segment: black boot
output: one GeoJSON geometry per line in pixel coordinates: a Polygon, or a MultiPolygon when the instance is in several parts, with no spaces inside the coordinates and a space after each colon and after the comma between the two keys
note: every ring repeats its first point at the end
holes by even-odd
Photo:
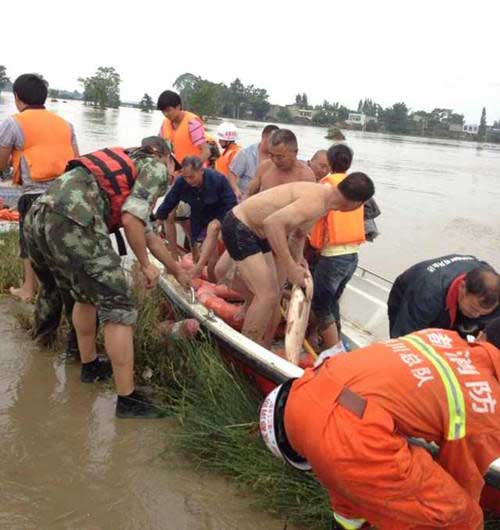
{"type": "Polygon", "coordinates": [[[112,367],[110,362],[96,358],[93,362],[87,363],[82,364],[81,371],[81,381],[85,383],[92,383],[96,381],[105,381],[110,379],[113,373],[112,367]]]}
{"type": "Polygon", "coordinates": [[[135,390],[128,396],[118,396],[115,413],[118,418],[130,418],[147,419],[164,417],[166,414],[155,405],[146,397],[135,390]]]}

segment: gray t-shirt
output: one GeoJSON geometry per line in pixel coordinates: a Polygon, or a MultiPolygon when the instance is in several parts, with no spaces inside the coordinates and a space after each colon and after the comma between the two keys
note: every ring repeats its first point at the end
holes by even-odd
{"type": "MultiPolygon", "coordinates": [[[[21,128],[18,123],[12,116],[0,122],[0,147],[4,147],[19,150],[23,149],[25,139],[21,128]]],[[[31,177],[29,167],[24,157],[21,157],[20,164],[20,169],[22,184],[22,193],[27,194],[44,193],[53,181],[43,182],[34,182],[31,177]]],[[[69,124],[71,128],[71,140],[74,152],[78,152],[76,136],[72,124],[69,124]]]]}
{"type": "Polygon", "coordinates": [[[232,161],[229,167],[230,169],[238,178],[237,186],[244,195],[246,193],[250,182],[254,177],[259,163],[259,143],[255,143],[239,151],[232,161]]]}

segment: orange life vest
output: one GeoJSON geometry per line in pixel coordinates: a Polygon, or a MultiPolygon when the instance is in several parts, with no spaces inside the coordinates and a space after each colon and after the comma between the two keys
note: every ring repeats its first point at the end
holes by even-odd
{"type": "Polygon", "coordinates": [[[216,170],[221,173],[227,177],[229,173],[229,168],[230,164],[234,158],[241,148],[240,146],[235,143],[231,143],[224,151],[221,156],[217,159],[215,167],[216,170]]]}
{"type": "Polygon", "coordinates": [[[72,134],[71,127],[67,122],[55,114],[42,108],[28,108],[13,117],[21,129],[24,140],[24,146],[22,150],[13,149],[13,163],[14,171],[13,182],[17,185],[22,185],[21,169],[20,164],[23,156],[29,168],[32,181],[44,182],[52,180],[58,177],[64,172],[67,162],[75,156],[71,139],[72,134]]]}
{"type": "MultiPolygon", "coordinates": [[[[331,210],[314,225],[310,234],[310,245],[317,249],[322,249],[328,246],[363,243],[365,241],[364,220],[364,212],[363,205],[355,210],[348,212],[343,212],[331,210]]],[[[344,173],[333,173],[321,179],[320,183],[328,182],[333,186],[337,186],[347,175],[344,173]]]]}
{"type": "Polygon", "coordinates": [[[161,128],[161,136],[172,143],[174,151],[174,155],[180,164],[186,156],[200,156],[201,152],[200,147],[196,146],[192,143],[189,131],[189,122],[194,119],[198,120],[203,124],[203,120],[195,114],[184,110],[184,116],[178,126],[174,129],[171,121],[166,117],[161,128]]]}
{"type": "Polygon", "coordinates": [[[137,170],[134,162],[123,148],[115,147],[117,148],[107,148],[84,155],[76,159],[70,161],[66,169],[67,171],[80,166],[85,168],[94,175],[99,185],[109,198],[111,212],[108,221],[108,228],[110,232],[116,231],[121,225],[121,210],[124,203],[131,192],[137,177],[137,170]]]}

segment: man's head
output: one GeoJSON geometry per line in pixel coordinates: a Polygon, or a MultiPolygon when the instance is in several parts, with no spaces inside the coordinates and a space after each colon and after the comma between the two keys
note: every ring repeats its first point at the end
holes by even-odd
{"type": "Polygon", "coordinates": [[[183,177],[188,184],[193,187],[201,187],[203,180],[204,169],[202,160],[196,156],[188,156],[184,158],[182,164],[181,173],[183,177]]]}
{"type": "Polygon", "coordinates": [[[222,122],[217,128],[216,133],[219,143],[224,150],[227,147],[232,143],[235,143],[237,139],[237,128],[233,123],[229,122],[222,122]]]}
{"type": "Polygon", "coordinates": [[[313,156],[309,162],[309,165],[314,174],[317,182],[323,178],[330,172],[330,168],[327,156],[327,150],[318,150],[313,156]]]}
{"type": "Polygon", "coordinates": [[[16,106],[20,111],[29,106],[41,106],[45,104],[48,92],[48,83],[36,74],[23,74],[14,81],[13,90],[15,97],[16,106]]]}
{"type": "Polygon", "coordinates": [[[179,94],[169,90],[166,90],[160,94],[157,103],[157,109],[161,111],[165,117],[171,120],[175,120],[179,117],[182,112],[182,102],[179,94]]]}
{"type": "Polygon", "coordinates": [[[273,132],[269,140],[269,153],[272,161],[278,169],[285,171],[292,169],[297,159],[298,147],[296,136],[293,132],[287,129],[279,129],[273,132]]]}
{"type": "Polygon", "coordinates": [[[166,165],[169,170],[169,173],[173,172],[174,168],[174,162],[171,155],[172,151],[170,143],[158,136],[150,136],[142,139],[141,144],[141,148],[146,154],[155,156],[163,163],[166,165]]]}
{"type": "Polygon", "coordinates": [[[346,173],[350,167],[352,163],[353,155],[353,151],[345,144],[334,144],[328,149],[327,154],[328,161],[330,168],[333,173],[346,173]]]}
{"type": "Polygon", "coordinates": [[[492,313],[498,306],[500,299],[500,277],[495,270],[488,266],[480,266],[468,272],[465,277],[465,280],[459,288],[458,301],[458,305],[461,313],[468,318],[478,318],[492,313]]]}
{"type": "Polygon", "coordinates": [[[361,172],[353,172],[343,179],[337,187],[336,189],[340,196],[340,205],[334,209],[340,211],[351,211],[357,209],[374,195],[375,189],[373,181],[365,174],[361,172]]]}
{"type": "Polygon", "coordinates": [[[268,154],[269,154],[269,140],[272,134],[280,128],[275,125],[272,124],[268,124],[270,125],[265,126],[262,132],[261,137],[260,148],[263,153],[268,154]]]}

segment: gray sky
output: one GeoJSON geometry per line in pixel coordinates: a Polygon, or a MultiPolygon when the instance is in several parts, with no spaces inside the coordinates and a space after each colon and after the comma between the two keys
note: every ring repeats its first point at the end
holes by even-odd
{"type": "Polygon", "coordinates": [[[139,100],[146,91],[155,99],[162,90],[169,88],[179,74],[190,72],[213,81],[229,83],[237,76],[245,83],[268,89],[271,103],[292,104],[297,92],[306,92],[310,103],[319,105],[325,98],[355,109],[360,98],[370,97],[385,107],[402,100],[413,110],[447,107],[464,114],[468,123],[478,123],[482,107],[486,106],[489,124],[500,118],[499,17],[500,5],[498,1],[477,0],[463,4],[456,0],[378,1],[347,0],[342,2],[310,0],[306,2],[261,0],[224,2],[192,0],[176,2],[168,1],[119,2],[111,0],[77,2],[26,0],[21,3],[3,2],[0,12],[2,22],[0,63],[6,66],[11,79],[26,71],[42,72],[53,88],[81,89],[76,78],[93,74],[97,66],[114,66],[122,77],[121,100],[139,100]]]}

